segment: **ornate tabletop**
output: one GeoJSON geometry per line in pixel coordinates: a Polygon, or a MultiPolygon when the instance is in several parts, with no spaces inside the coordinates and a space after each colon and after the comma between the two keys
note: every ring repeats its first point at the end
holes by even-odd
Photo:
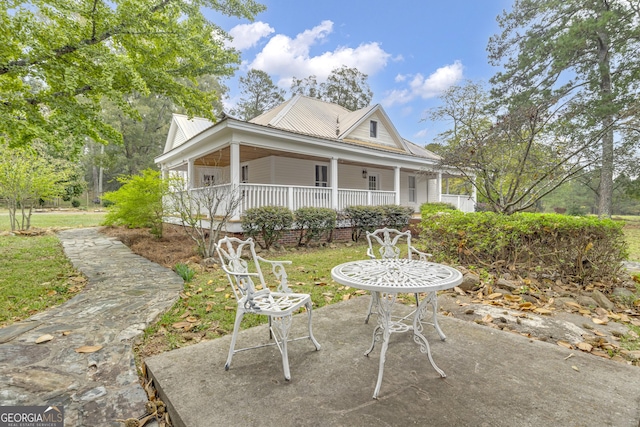
{"type": "Polygon", "coordinates": [[[331,273],[334,280],[341,284],[357,288],[376,292],[395,293],[412,293],[431,292],[453,288],[462,282],[462,273],[456,269],[445,265],[417,260],[401,259],[370,259],[348,262],[334,267],[331,273]]]}

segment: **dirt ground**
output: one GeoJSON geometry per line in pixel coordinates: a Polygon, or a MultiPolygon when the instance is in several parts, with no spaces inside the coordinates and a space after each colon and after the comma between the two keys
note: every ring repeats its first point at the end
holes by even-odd
{"type": "Polygon", "coordinates": [[[163,230],[163,236],[160,240],[152,236],[147,229],[129,229],[125,227],[105,227],[101,230],[108,236],[115,237],[129,247],[133,252],[168,268],[172,268],[178,263],[190,261],[197,262],[201,260],[196,251],[196,243],[192,240],[181,226],[165,224],[163,230]]]}

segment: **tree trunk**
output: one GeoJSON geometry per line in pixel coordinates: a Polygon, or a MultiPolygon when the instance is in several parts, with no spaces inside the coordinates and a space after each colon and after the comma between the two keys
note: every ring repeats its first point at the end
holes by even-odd
{"type": "MultiPolygon", "coordinates": [[[[604,135],[602,138],[602,158],[601,173],[599,189],[600,196],[598,206],[598,213],[600,218],[611,216],[612,207],[614,150],[613,133],[613,116],[609,112],[603,119],[603,127],[604,135]]],[[[604,32],[599,32],[598,37],[598,64],[600,72],[600,100],[604,103],[611,102],[612,89],[608,35],[604,32]]]]}

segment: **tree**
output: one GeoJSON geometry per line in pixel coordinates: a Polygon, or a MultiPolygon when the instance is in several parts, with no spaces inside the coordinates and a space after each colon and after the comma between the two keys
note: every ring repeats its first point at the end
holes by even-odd
{"type": "Polygon", "coordinates": [[[328,77],[326,82],[321,85],[322,98],[326,101],[340,105],[348,110],[353,111],[366,107],[370,104],[373,94],[369,87],[367,80],[368,76],[355,68],[351,68],[344,66],[334,69],[328,77]]]}
{"type": "Polygon", "coordinates": [[[140,174],[118,178],[122,185],[118,190],[104,194],[103,199],[111,202],[104,223],[106,225],[123,225],[129,228],[138,228],[149,227],[151,234],[158,238],[162,237],[162,227],[164,215],[163,197],[167,195],[168,189],[168,183],[161,178],[159,171],[147,169],[140,174]]]}
{"type": "Polygon", "coordinates": [[[0,144],[0,198],[6,198],[9,212],[11,230],[28,230],[33,209],[38,206],[40,202],[63,196],[66,192],[66,184],[72,171],[68,163],[53,162],[30,147],[10,148],[5,144],[0,144]],[[21,219],[17,218],[20,211],[21,219]]]}
{"type": "Polygon", "coordinates": [[[541,97],[551,104],[563,107],[562,121],[574,123],[574,136],[580,135],[593,141],[598,148],[598,166],[600,170],[598,211],[601,216],[611,216],[616,138],[624,139],[637,116],[640,51],[640,8],[635,0],[516,0],[512,10],[497,18],[503,32],[491,38],[488,47],[490,61],[494,65],[502,65],[504,69],[493,78],[495,96],[517,103],[532,97],[541,97]]]}
{"type": "Polygon", "coordinates": [[[373,96],[367,81],[368,77],[355,68],[351,68],[343,66],[332,70],[325,83],[318,84],[315,74],[302,79],[293,78],[290,90],[293,95],[298,94],[322,100],[340,105],[348,110],[353,111],[363,108],[369,105],[373,96]]]}
{"type": "Polygon", "coordinates": [[[239,77],[239,85],[243,96],[231,114],[247,121],[262,114],[272,108],[283,102],[286,92],[275,85],[269,75],[265,71],[254,69],[250,69],[245,77],[239,77]]]}
{"type": "Polygon", "coordinates": [[[321,91],[322,87],[318,84],[316,75],[312,75],[303,79],[299,79],[294,76],[292,79],[290,90],[293,95],[300,95],[309,97],[322,99],[322,93],[321,91]]]}
{"type": "Polygon", "coordinates": [[[253,0],[166,0],[158,2],[113,0],[80,0],[72,2],[56,0],[23,1],[1,1],[0,16],[2,27],[0,34],[0,138],[12,146],[27,145],[38,139],[58,147],[63,141],[69,154],[76,154],[88,138],[104,144],[122,140],[120,133],[101,115],[104,101],[109,101],[130,117],[138,117],[135,107],[127,103],[125,97],[136,93],[163,95],[182,108],[190,115],[200,115],[215,121],[211,106],[217,97],[215,90],[205,90],[189,83],[204,75],[230,76],[239,60],[238,52],[224,46],[229,36],[202,15],[201,8],[209,8],[226,15],[251,19],[265,8],[253,0]]]}
{"type": "Polygon", "coordinates": [[[544,104],[538,105],[531,100],[501,112],[495,110],[495,104],[484,87],[478,83],[468,82],[463,86],[455,86],[447,90],[442,97],[443,105],[431,110],[428,117],[432,120],[447,120],[450,124],[450,129],[438,135],[438,139],[442,144],[438,150],[443,166],[456,168],[477,190],[479,199],[489,203],[492,210],[508,214],[529,209],[537,204],[539,200],[566,181],[580,175],[590,164],[582,153],[590,145],[588,141],[576,142],[563,137],[562,124],[555,122],[554,111],[544,104]]]}
{"type": "Polygon", "coordinates": [[[171,190],[168,194],[168,204],[167,213],[177,218],[190,237],[197,245],[199,253],[205,258],[214,256],[215,246],[221,233],[232,216],[237,210],[242,200],[242,192],[228,184],[207,186],[194,190],[186,188],[186,181],[178,177],[171,177],[169,184],[171,190]]]}

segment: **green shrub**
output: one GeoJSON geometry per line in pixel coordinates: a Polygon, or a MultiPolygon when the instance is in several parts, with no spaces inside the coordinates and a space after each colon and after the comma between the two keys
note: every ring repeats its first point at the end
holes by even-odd
{"type": "Polygon", "coordinates": [[[175,265],[174,269],[177,274],[187,283],[191,282],[195,274],[195,270],[193,269],[189,266],[183,263],[179,263],[175,265]]]}
{"type": "Polygon", "coordinates": [[[288,208],[279,206],[266,206],[262,207],[247,209],[242,218],[242,227],[246,236],[255,238],[260,247],[264,249],[268,249],[281,238],[285,231],[291,228],[293,221],[293,214],[288,208]]]}
{"type": "Polygon", "coordinates": [[[553,277],[584,283],[588,281],[614,277],[621,267],[621,263],[626,257],[626,247],[621,223],[592,217],[576,217],[554,214],[519,213],[507,216],[491,212],[464,213],[456,211],[423,216],[421,229],[427,251],[434,254],[437,258],[464,265],[474,265],[524,276],[534,272],[553,277]]]}
{"type": "Polygon", "coordinates": [[[344,213],[345,218],[349,220],[352,231],[352,240],[357,242],[367,230],[370,232],[378,228],[383,224],[385,216],[383,209],[379,206],[354,205],[345,208],[344,213]]]}
{"type": "Polygon", "coordinates": [[[108,212],[105,218],[104,225],[122,225],[132,228],[140,228],[149,227],[152,234],[158,238],[162,237],[163,204],[162,199],[167,190],[167,184],[161,177],[159,171],[148,169],[142,171],[142,174],[120,178],[117,180],[123,184],[118,190],[104,194],[101,200],[114,203],[108,207],[108,212]]]}
{"type": "Polygon", "coordinates": [[[434,214],[440,212],[446,212],[458,210],[455,206],[449,203],[443,202],[434,202],[432,203],[425,203],[420,206],[420,211],[422,215],[429,215],[434,214]]]}
{"type": "Polygon", "coordinates": [[[387,227],[396,229],[400,231],[408,227],[411,218],[414,211],[413,208],[404,206],[396,205],[383,205],[381,207],[383,214],[383,221],[381,225],[387,227]]]}
{"type": "Polygon", "coordinates": [[[79,200],[75,199],[73,199],[71,203],[72,207],[77,208],[79,208],[81,204],[79,200]]]}
{"type": "Polygon", "coordinates": [[[300,233],[298,243],[299,246],[306,245],[312,240],[319,240],[325,233],[330,241],[331,232],[336,228],[337,214],[335,210],[327,208],[320,208],[306,207],[298,209],[294,212],[295,222],[300,229],[300,233]]]}

